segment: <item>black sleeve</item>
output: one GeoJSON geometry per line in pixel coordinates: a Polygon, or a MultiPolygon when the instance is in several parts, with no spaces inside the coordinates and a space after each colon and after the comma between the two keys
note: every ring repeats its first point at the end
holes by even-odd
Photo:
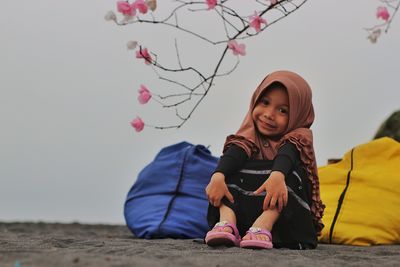
{"type": "Polygon", "coordinates": [[[299,152],[294,144],[287,142],[279,149],[277,154],[274,160],[272,171],[278,171],[282,172],[285,176],[292,170],[296,163],[300,160],[300,156],[299,152]]]}
{"type": "Polygon", "coordinates": [[[236,145],[231,145],[220,158],[216,169],[215,172],[220,172],[227,176],[231,175],[241,169],[245,163],[248,158],[248,157],[245,151],[240,147],[236,145]]]}

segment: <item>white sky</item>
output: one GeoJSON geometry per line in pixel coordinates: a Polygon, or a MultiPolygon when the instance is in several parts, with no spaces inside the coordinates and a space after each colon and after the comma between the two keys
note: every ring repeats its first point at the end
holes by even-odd
{"type": "MultiPolygon", "coordinates": [[[[228,77],[217,79],[211,93],[181,130],[160,131],[149,128],[138,134],[129,126],[129,121],[138,114],[151,123],[167,121],[167,115],[154,101],[143,107],[137,103],[137,90],[141,83],[151,86],[161,86],[151,70],[124,48],[126,41],[133,39],[161,50],[167,48],[167,33],[159,29],[142,28],[138,25],[119,27],[103,19],[104,14],[114,7],[114,1],[105,0],[73,1],[23,1],[1,0],[0,5],[2,12],[0,19],[0,124],[0,221],[20,220],[104,223],[123,223],[123,205],[127,192],[141,169],[150,162],[162,147],[185,140],[197,144],[210,145],[214,155],[219,156],[226,136],[236,131],[245,115],[252,92],[266,74],[277,69],[289,69],[299,73],[311,84],[316,117],[313,127],[318,165],[323,166],[328,158],[339,157],[354,146],[369,141],[382,121],[400,106],[399,76],[400,18],[396,18],[388,35],[381,36],[376,45],[369,44],[363,27],[376,24],[375,11],[380,2],[371,0],[341,0],[309,1],[298,11],[258,36],[246,41],[247,56],[242,58],[238,68],[228,77]]],[[[195,59],[207,65],[207,57],[195,47],[187,47],[181,38],[182,51],[195,51],[195,59]]],[[[208,22],[199,21],[197,25],[214,26],[208,22]]]]}

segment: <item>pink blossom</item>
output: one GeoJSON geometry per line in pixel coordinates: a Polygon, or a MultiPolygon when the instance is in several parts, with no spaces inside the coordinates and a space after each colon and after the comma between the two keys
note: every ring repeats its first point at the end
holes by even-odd
{"type": "Polygon", "coordinates": [[[232,40],[228,42],[228,48],[232,50],[234,55],[240,55],[245,56],[246,54],[245,48],[245,44],[239,44],[234,40],[232,40]]]}
{"type": "Polygon", "coordinates": [[[377,18],[380,18],[386,21],[388,21],[388,20],[390,16],[390,15],[386,7],[382,6],[381,6],[377,8],[377,10],[376,14],[377,18]]]}
{"type": "Polygon", "coordinates": [[[141,85],[139,90],[138,91],[139,93],[138,100],[140,104],[145,104],[151,99],[152,95],[150,91],[143,85],[141,85]]]}
{"type": "Polygon", "coordinates": [[[267,24],[267,21],[258,15],[257,14],[256,10],[254,14],[254,15],[250,17],[250,26],[254,28],[255,28],[256,32],[259,32],[261,29],[261,24],[267,24]]]}
{"type": "Polygon", "coordinates": [[[217,0],[206,0],[206,4],[208,5],[208,10],[214,9],[217,4],[217,0]]]}
{"type": "Polygon", "coordinates": [[[143,48],[138,51],[136,51],[136,58],[142,58],[144,59],[146,64],[148,65],[151,64],[152,60],[151,56],[148,51],[147,48],[143,48]]]}
{"type": "Polygon", "coordinates": [[[146,14],[148,10],[148,6],[146,2],[143,0],[136,0],[134,4],[135,8],[137,8],[138,9],[140,13],[145,14],[146,14]]]}
{"type": "Polygon", "coordinates": [[[274,5],[279,1],[275,0],[270,0],[270,4],[273,5],[274,5]]]}
{"type": "Polygon", "coordinates": [[[144,123],[142,119],[141,118],[137,116],[137,117],[130,122],[131,125],[134,129],[135,127],[136,132],[138,132],[142,131],[144,127],[144,123]]]}
{"type": "Polygon", "coordinates": [[[130,4],[126,1],[118,1],[117,4],[117,8],[118,12],[122,13],[124,15],[131,16],[135,16],[136,14],[136,10],[134,4],[130,4]]]}

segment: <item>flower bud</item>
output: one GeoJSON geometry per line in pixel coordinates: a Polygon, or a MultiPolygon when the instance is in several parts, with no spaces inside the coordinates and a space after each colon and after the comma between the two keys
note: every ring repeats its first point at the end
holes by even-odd
{"type": "Polygon", "coordinates": [[[128,50],[132,50],[136,49],[138,43],[136,42],[138,41],[134,41],[130,40],[131,41],[128,41],[126,45],[128,50]]]}
{"type": "Polygon", "coordinates": [[[111,11],[108,11],[104,17],[105,20],[107,21],[111,21],[111,20],[116,22],[117,18],[114,12],[110,10],[111,11]]]}
{"type": "Polygon", "coordinates": [[[157,7],[157,1],[155,0],[146,0],[147,5],[151,11],[155,11],[157,7]]]}

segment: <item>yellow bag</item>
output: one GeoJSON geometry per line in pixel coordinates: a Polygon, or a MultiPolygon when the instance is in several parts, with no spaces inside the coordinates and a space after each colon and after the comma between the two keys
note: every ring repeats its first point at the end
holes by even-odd
{"type": "Polygon", "coordinates": [[[371,245],[400,243],[400,143],[388,137],[384,137],[356,147],[346,153],[340,162],[318,168],[319,172],[321,199],[326,206],[323,218],[325,226],[319,239],[319,242],[365,246],[371,245]]]}

